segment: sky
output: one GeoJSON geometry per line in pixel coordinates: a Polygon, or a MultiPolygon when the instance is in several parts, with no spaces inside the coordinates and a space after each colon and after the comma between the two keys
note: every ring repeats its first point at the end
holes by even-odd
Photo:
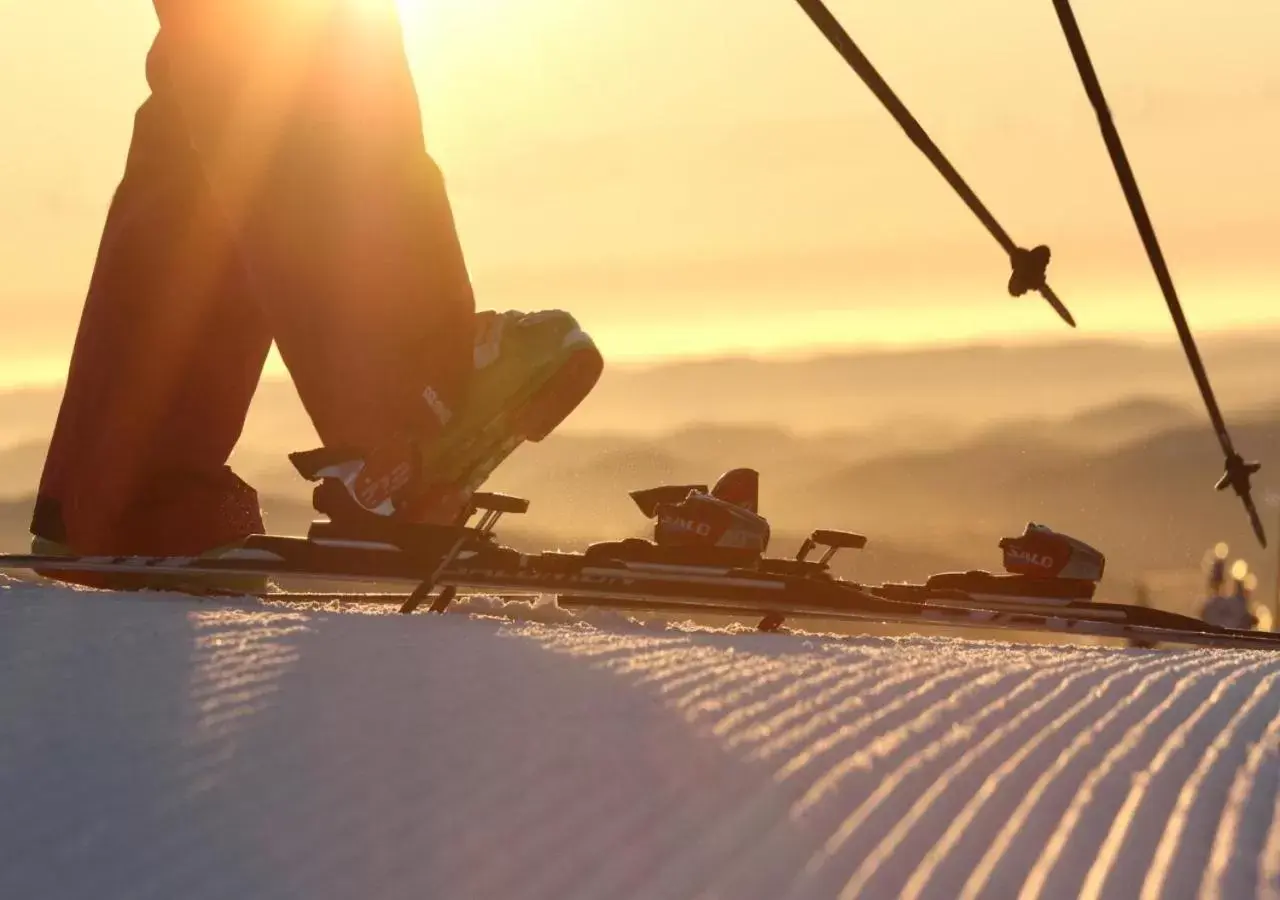
{"type": "MultiPolygon", "coordinates": [[[[1041,301],[1006,296],[1007,262],[993,241],[791,0],[401,0],[407,41],[422,102],[427,143],[446,173],[479,301],[484,308],[571,308],[617,362],[735,352],[790,354],[845,347],[1073,337],[1041,301]]],[[[831,0],[832,9],[999,220],[1020,243],[1052,246],[1051,281],[1080,320],[1079,334],[1172,338],[1172,329],[1049,1],[831,0]]],[[[1203,331],[1280,325],[1280,177],[1280,71],[1272,59],[1280,30],[1280,5],[1273,1],[1077,0],[1076,9],[1193,326],[1203,331]]],[[[6,321],[0,384],[58,381],[63,375],[107,203],[120,173],[135,109],[145,96],[142,63],[157,23],[147,0],[0,0],[0,313],[6,321]]]]}

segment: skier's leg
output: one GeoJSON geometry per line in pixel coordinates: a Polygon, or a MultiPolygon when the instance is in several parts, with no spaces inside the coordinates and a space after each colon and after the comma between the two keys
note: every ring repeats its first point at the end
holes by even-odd
{"type": "Polygon", "coordinates": [[[441,175],[425,150],[417,98],[403,48],[394,0],[155,0],[168,47],[167,66],[205,173],[246,254],[250,275],[283,358],[325,445],[374,447],[401,429],[424,384],[433,384],[442,401],[452,405],[462,389],[469,366],[474,300],[441,175]]]}
{"type": "Polygon", "coordinates": [[[439,480],[471,489],[524,438],[538,439],[583,398],[600,372],[595,348],[567,314],[501,317],[503,337],[495,342],[477,323],[474,298],[443,179],[424,146],[419,108],[393,0],[156,0],[161,22],[171,41],[170,71],[207,177],[245,249],[250,273],[278,345],[327,452],[298,467],[307,475],[333,475],[365,509],[419,516],[439,480]],[[494,346],[501,363],[481,357],[494,346]]]}
{"type": "Polygon", "coordinates": [[[256,494],[224,465],[237,441],[271,341],[265,322],[252,298],[220,215],[214,207],[157,58],[164,49],[158,41],[147,63],[153,94],[138,111],[124,176],[110,206],[73,353],[66,388],[39,491],[32,532],[46,547],[53,542],[79,553],[199,553],[262,529],[256,494]]]}

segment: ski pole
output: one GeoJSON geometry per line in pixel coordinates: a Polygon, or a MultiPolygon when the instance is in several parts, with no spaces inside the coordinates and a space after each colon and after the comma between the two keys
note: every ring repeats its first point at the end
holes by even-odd
{"type": "Polygon", "coordinates": [[[1250,477],[1261,469],[1260,464],[1246,461],[1236,452],[1184,313],[1131,166],[1110,112],[1082,35],[1068,0],[1052,0],[1086,93],[1095,111],[1106,146],[1130,210],[1163,294],[1225,458],[1224,473],[1215,486],[1218,491],[1231,487],[1243,503],[1257,538],[1264,548],[1267,542],[1264,527],[1251,494],[1250,477]]]}
{"type": "MultiPolygon", "coordinates": [[[[1276,548],[1275,567],[1273,575],[1272,631],[1280,631],[1280,542],[1277,542],[1276,548]]],[[[1280,490],[1268,492],[1266,500],[1267,505],[1276,508],[1277,533],[1280,533],[1280,490]]]]}
{"type": "Polygon", "coordinates": [[[798,5],[890,113],[912,141],[924,154],[965,203],[1009,257],[1012,267],[1007,289],[1012,296],[1019,297],[1032,290],[1040,294],[1069,326],[1077,327],[1073,316],[1047,283],[1047,269],[1051,254],[1047,246],[1041,245],[1029,250],[1018,246],[978,197],[903,103],[892,90],[822,0],[797,0],[798,5]]]}

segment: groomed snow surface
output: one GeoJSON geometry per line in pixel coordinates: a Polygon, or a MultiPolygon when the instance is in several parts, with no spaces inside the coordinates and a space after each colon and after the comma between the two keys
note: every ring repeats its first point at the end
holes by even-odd
{"type": "Polygon", "coordinates": [[[846,638],[646,626],[603,613],[583,621],[550,606],[518,620],[466,612],[413,618],[261,605],[224,606],[171,596],[110,595],[5,582],[0,594],[0,898],[655,898],[1280,897],[1280,654],[1009,645],[936,638],[846,638]]]}

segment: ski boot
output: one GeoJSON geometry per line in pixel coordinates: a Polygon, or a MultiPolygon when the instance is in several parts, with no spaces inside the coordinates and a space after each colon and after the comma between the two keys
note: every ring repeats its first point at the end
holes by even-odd
{"type": "Polygon", "coordinates": [[[1012,601],[1019,600],[1038,603],[1057,603],[1084,602],[1092,599],[1105,568],[1105,557],[1101,552],[1079,540],[1036,523],[1029,523],[1021,536],[1004,538],[999,542],[1007,575],[994,575],[987,572],[947,573],[931,577],[926,584],[929,588],[958,590],[969,594],[1012,601]]]}
{"type": "Polygon", "coordinates": [[[710,490],[705,484],[671,485],[631,492],[631,496],[643,514],[654,521],[653,541],[633,539],[595,544],[587,549],[588,558],[684,565],[725,565],[748,567],[756,565],[767,548],[770,537],[770,525],[758,512],[758,473],[750,468],[727,471],[710,490]]]}
{"type": "MultiPolygon", "coordinates": [[[[199,486],[222,505],[216,511],[206,508],[208,519],[198,519],[189,527],[167,504],[173,484],[153,471],[146,483],[133,493],[134,506],[126,510],[104,545],[102,532],[88,539],[72,540],[63,517],[62,503],[38,496],[32,513],[30,553],[54,558],[151,556],[188,557],[200,560],[217,559],[241,546],[237,533],[246,535],[261,527],[257,493],[225,467],[217,480],[202,481],[199,486]]],[[[271,589],[271,580],[263,575],[231,572],[175,573],[103,571],[85,572],[36,568],[33,573],[55,582],[113,591],[167,591],[199,595],[262,594],[271,589]]],[[[176,495],[191,497],[191,481],[177,486],[176,495]]]]}
{"type": "Polygon", "coordinates": [[[447,525],[464,523],[470,498],[500,463],[525,441],[539,442],[549,435],[590,393],[603,371],[603,358],[593,342],[569,313],[555,310],[530,313],[478,313],[474,349],[474,368],[465,402],[456,410],[446,409],[429,386],[422,397],[441,427],[429,438],[406,437],[367,455],[324,448],[290,455],[301,476],[319,483],[312,496],[316,510],[331,520],[326,532],[330,536],[348,526],[366,536],[371,529],[383,532],[409,525],[447,525]]]}

